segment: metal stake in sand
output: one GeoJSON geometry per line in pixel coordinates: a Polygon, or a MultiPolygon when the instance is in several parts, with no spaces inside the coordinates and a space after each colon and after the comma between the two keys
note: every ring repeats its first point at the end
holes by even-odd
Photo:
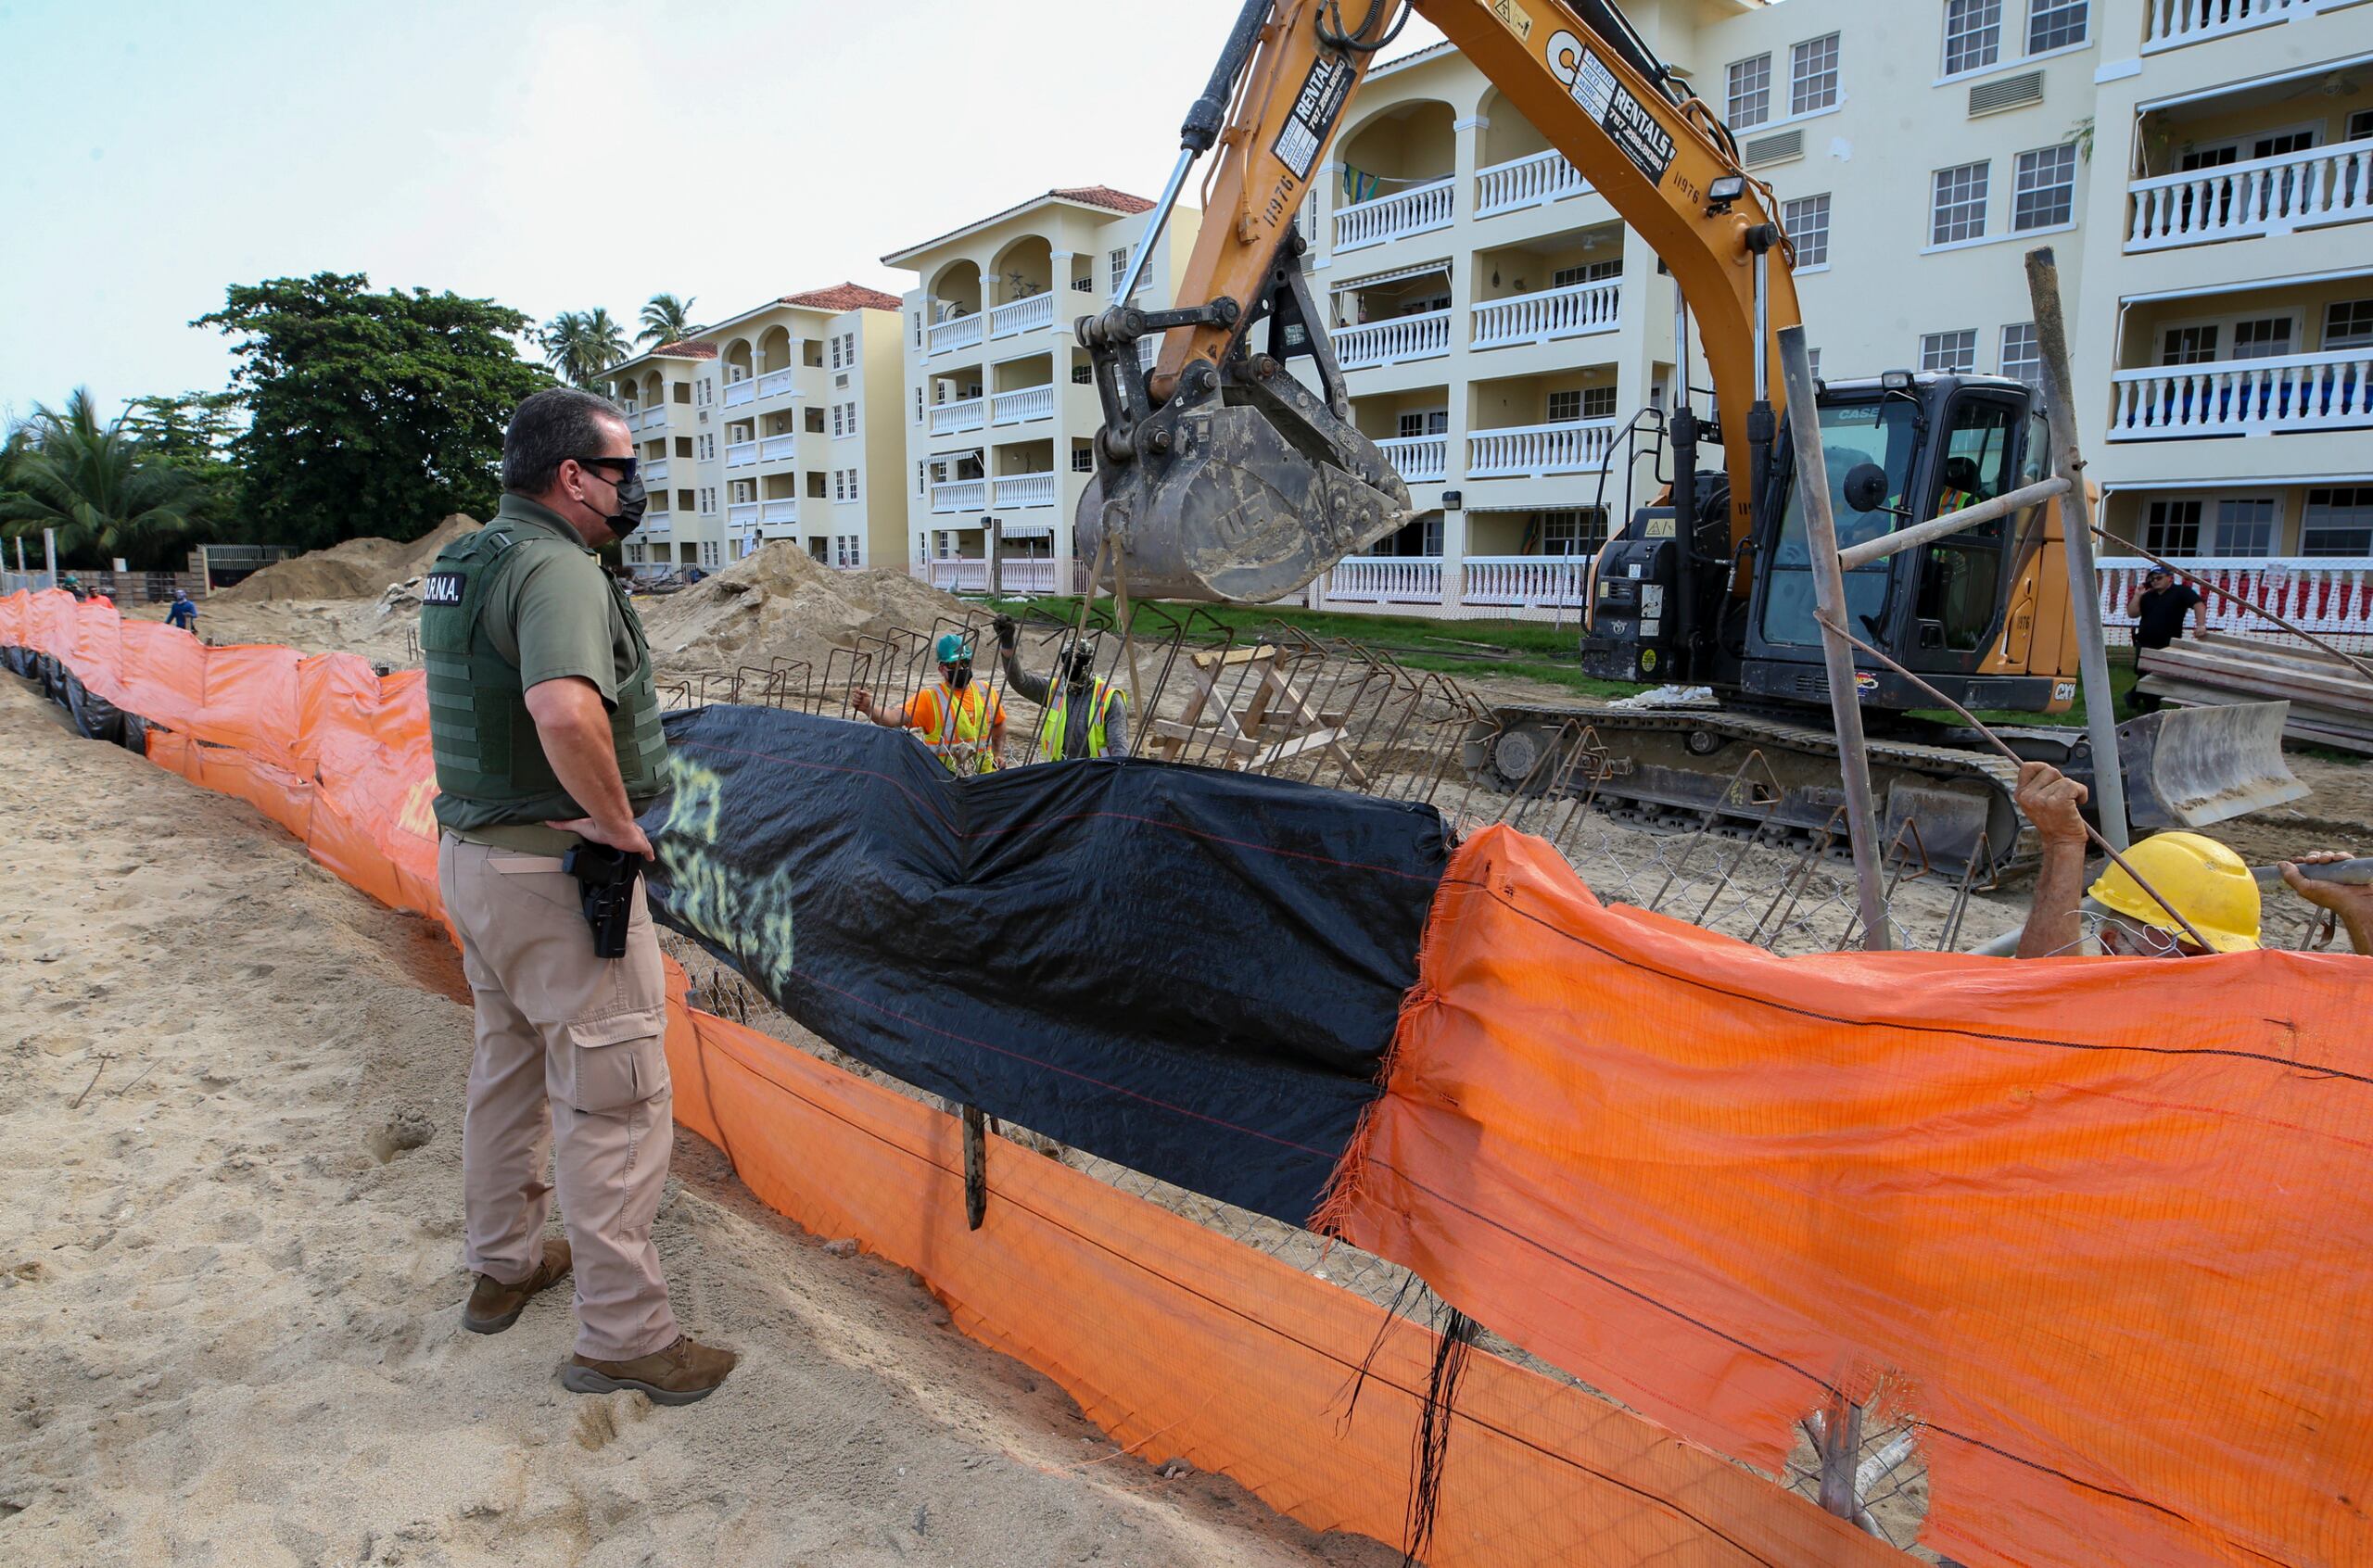
{"type": "Polygon", "coordinates": [[[2072,601],[2072,618],[2077,637],[2087,734],[2094,761],[2095,796],[2106,841],[2121,851],[2130,840],[2113,694],[2108,669],[2093,547],[2092,499],[2086,487],[2061,292],[2053,249],[2044,246],[2027,253],[2025,259],[2045,394],[2044,401],[2055,475],[2069,482],[2070,491],[2061,500],[2067,525],[2062,527],[2072,601]]]}
{"type": "Polygon", "coordinates": [[[1852,654],[1834,630],[1845,613],[1845,588],[1817,411],[1817,396],[1801,325],[1781,329],[1778,344],[1789,410],[1797,492],[1802,503],[1823,639],[1824,661],[1845,787],[1849,839],[1866,951],[1888,950],[1893,944],[1882,884],[1869,763],[1852,654]]]}

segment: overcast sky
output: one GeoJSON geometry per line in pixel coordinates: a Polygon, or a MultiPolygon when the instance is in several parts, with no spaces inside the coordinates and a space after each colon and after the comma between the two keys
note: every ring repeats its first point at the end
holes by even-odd
{"type": "MultiPolygon", "coordinates": [[[[914,0],[903,5],[793,1],[410,0],[365,6],[338,0],[130,3],[126,0],[0,0],[0,45],[17,151],[0,168],[0,413],[22,413],[85,384],[110,412],[128,396],[221,388],[232,369],[225,338],[184,323],[222,305],[226,285],[329,270],[494,299],[539,317],[603,304],[627,322],[654,291],[697,296],[696,317],[714,321],[784,292],[851,279],[900,293],[913,281],[877,259],[1054,186],[1107,183],[1152,197],[1174,154],[1178,119],[1207,74],[1235,7],[1231,0],[914,0]]],[[[1439,38],[1415,21],[1394,54],[1439,38]]]]}

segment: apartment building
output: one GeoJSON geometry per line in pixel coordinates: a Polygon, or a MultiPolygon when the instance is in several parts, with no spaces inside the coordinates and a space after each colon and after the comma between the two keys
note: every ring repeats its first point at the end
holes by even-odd
{"type": "MultiPolygon", "coordinates": [[[[2220,576],[2277,579],[2336,629],[2373,620],[2373,462],[2364,446],[2373,346],[2373,2],[2328,0],[1625,0],[1643,33],[1729,120],[1751,172],[1772,185],[1796,247],[1796,281],[1820,372],[1840,379],[1897,368],[2037,375],[2023,253],[2049,242],[2060,258],[2087,438],[2111,526],[2157,550],[2215,559],[2220,576]]],[[[1581,604],[1580,563],[1621,511],[1630,417],[1662,398],[1672,374],[1673,289],[1645,246],[1464,57],[1443,45],[1378,66],[1352,106],[1302,220],[1361,427],[1389,451],[1420,509],[1410,527],[1313,585],[1312,601],[1334,608],[1473,615],[1570,616],[1581,604]]],[[[2134,563],[2111,560],[2110,588],[2121,600],[2134,563]]]]}
{"type": "MultiPolygon", "coordinates": [[[[1072,336],[1074,318],[1104,309],[1125,277],[1150,201],[1100,185],[1054,189],[948,233],[885,255],[883,264],[917,273],[919,284],[901,300],[905,520],[915,569],[944,588],[978,590],[988,586],[993,538],[1000,588],[1019,592],[1067,591],[1073,579],[1072,525],[1077,499],[1093,474],[1091,440],[1102,419],[1085,353],[1072,336]]],[[[1167,224],[1135,297],[1168,302],[1198,231],[1199,213],[1181,208],[1167,224]]]]}
{"type": "Polygon", "coordinates": [[[781,297],[622,363],[607,373],[611,395],[628,409],[651,499],[645,523],[622,548],[628,566],[721,566],[742,558],[766,540],[794,540],[818,562],[836,566],[901,566],[907,559],[901,479],[904,468],[899,300],[881,290],[844,284],[781,297]]]}

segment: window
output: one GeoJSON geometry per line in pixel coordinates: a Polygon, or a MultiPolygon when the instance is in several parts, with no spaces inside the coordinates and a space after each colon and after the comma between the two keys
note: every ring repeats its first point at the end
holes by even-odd
{"type": "Polygon", "coordinates": [[[1809,373],[1817,381],[1820,377],[1821,371],[1821,351],[1818,347],[1808,350],[1809,373]]]}
{"type": "Polygon", "coordinates": [[[2198,500],[2164,499],[2152,501],[2146,511],[2144,546],[2155,553],[2172,556],[2198,556],[2202,503],[2198,500]]]}
{"type": "Polygon", "coordinates": [[[833,335],[829,341],[830,358],[830,368],[835,371],[843,370],[844,366],[842,351],[842,338],[840,335],[833,335]]]}
{"type": "Polygon", "coordinates": [[[716,541],[703,541],[699,548],[699,563],[704,567],[715,568],[719,564],[719,547],[716,541]]]}
{"type": "Polygon", "coordinates": [[[920,348],[923,347],[923,313],[919,310],[911,313],[913,342],[915,347],[920,348]]]}
{"type": "Polygon", "coordinates": [[[2042,372],[2039,340],[2034,323],[2006,325],[2002,332],[2000,361],[2000,374],[2024,382],[2034,389],[2041,390],[2042,372]]]}
{"type": "Polygon", "coordinates": [[[1538,514],[1539,554],[1553,556],[1570,556],[1595,553],[1605,540],[1604,514],[1595,508],[1544,512],[1538,514]]]}
{"type": "Polygon", "coordinates": [[[2002,0],[1946,0],[1944,72],[1948,76],[1986,69],[1997,63],[2000,51],[2002,0]]]}
{"type": "Polygon", "coordinates": [[[716,456],[714,433],[702,433],[693,437],[697,461],[704,462],[713,461],[716,456]]]}
{"type": "Polygon", "coordinates": [[[858,499],[858,470],[854,467],[835,472],[835,499],[853,502],[858,499]]]}
{"type": "Polygon", "coordinates": [[[2373,108],[2354,110],[2349,117],[2344,139],[2350,141],[2373,139],[2373,108]]]}
{"type": "Polygon", "coordinates": [[[2328,306],[2324,323],[2322,347],[2327,350],[2355,348],[2373,347],[2373,299],[2335,302],[2328,306]]]}
{"type": "Polygon", "coordinates": [[[2030,0],[2026,49],[2029,56],[2084,43],[2087,38],[2088,0],[2030,0]]]}
{"type": "Polygon", "coordinates": [[[823,408],[810,404],[803,410],[803,427],[807,434],[823,434],[825,429],[825,416],[823,408]]]}
{"type": "Polygon", "coordinates": [[[1550,392],[1547,397],[1547,421],[1554,424],[1578,422],[1581,417],[1582,392],[1576,390],[1550,392]]]}
{"type": "Polygon", "coordinates": [[[1624,265],[1619,258],[1615,259],[1557,269],[1553,272],[1553,287],[1563,287],[1597,283],[1620,278],[1624,265]]]}
{"type": "Polygon", "coordinates": [[[2216,358],[2220,329],[2214,323],[2170,328],[2164,333],[2161,362],[2163,366],[2176,366],[2213,361],[2216,358]]]}
{"type": "Polygon", "coordinates": [[[1924,372],[1953,373],[1973,373],[1976,368],[1976,330],[1970,329],[1926,335],[1922,339],[1921,369],[1924,372]]]}
{"type": "Polygon", "coordinates": [[[1796,44],[1791,52],[1791,115],[1801,115],[1836,106],[1839,98],[1839,35],[1834,33],[1796,44]]]}
{"type": "Polygon", "coordinates": [[[843,409],[846,436],[854,436],[858,434],[858,424],[857,420],[858,405],[854,399],[843,405],[843,409]]]}
{"type": "Polygon", "coordinates": [[[1798,270],[1827,265],[1830,230],[1831,195],[1824,194],[1783,202],[1782,224],[1795,246],[1796,265],[1798,270]]]}
{"type": "Polygon", "coordinates": [[[914,389],[914,411],[913,419],[916,424],[920,424],[923,419],[925,411],[924,389],[919,386],[914,389]]]}
{"type": "Polygon", "coordinates": [[[2015,165],[2012,229],[2018,233],[2066,224],[2073,220],[2074,194],[2078,150],[2075,144],[2063,144],[2019,154],[2015,165]]]}
{"type": "Polygon", "coordinates": [[[1126,279],[1130,256],[1130,250],[1126,247],[1111,250],[1108,255],[1109,286],[1110,290],[1116,293],[1126,279]]]}
{"type": "Polygon", "coordinates": [[[733,504],[746,504],[757,500],[756,481],[750,479],[736,479],[729,482],[729,503],[733,504]]]}
{"type": "Polygon", "coordinates": [[[1074,385],[1088,385],[1092,383],[1092,367],[1086,364],[1075,364],[1071,369],[1071,380],[1074,385]]]}
{"type": "Polygon", "coordinates": [[[857,364],[857,334],[852,331],[844,335],[844,348],[843,352],[844,368],[855,370],[857,364]]]}
{"type": "Polygon", "coordinates": [[[2309,557],[2373,558],[2373,487],[2317,487],[2308,490],[2302,524],[2301,554],[2309,557]]]}
{"type": "Polygon", "coordinates": [[[1989,162],[1981,161],[1936,171],[1934,176],[1930,246],[1944,246],[1985,236],[1990,171],[1989,162]]]}
{"type": "Polygon", "coordinates": [[[1728,67],[1728,123],[1733,131],[1761,125],[1770,119],[1771,57],[1766,54],[1733,63],[1728,67]]]}
{"type": "Polygon", "coordinates": [[[1611,386],[1585,388],[1582,395],[1582,417],[1587,420],[1613,419],[1617,412],[1618,388],[1611,386]]]}
{"type": "Polygon", "coordinates": [[[2212,553],[2220,557],[2264,557],[2271,554],[2279,502],[2272,498],[2241,498],[2219,501],[2212,553]]]}
{"type": "Polygon", "coordinates": [[[1398,415],[1396,424],[1397,435],[1402,438],[1444,434],[1448,428],[1446,410],[1403,411],[1398,415]]]}
{"type": "Polygon", "coordinates": [[[831,421],[831,434],[835,439],[845,436],[843,414],[844,405],[836,403],[831,406],[830,413],[831,421]]]}
{"type": "Polygon", "coordinates": [[[854,535],[836,536],[835,565],[845,568],[859,567],[860,536],[854,535]]]}
{"type": "Polygon", "coordinates": [[[694,401],[697,406],[707,407],[713,402],[713,378],[704,376],[698,379],[695,385],[694,401]]]}
{"type": "Polygon", "coordinates": [[[2287,316],[2238,321],[2234,326],[2232,358],[2239,360],[2286,356],[2292,352],[2293,322],[2287,316]]]}
{"type": "Polygon", "coordinates": [[[1075,473],[1087,474],[1094,472],[1093,449],[1087,443],[1073,443],[1071,452],[1071,470],[1075,473]]]}
{"type": "Polygon", "coordinates": [[[715,515],[717,509],[717,488],[713,487],[700,487],[698,492],[698,511],[701,515],[707,516],[715,515]]]}

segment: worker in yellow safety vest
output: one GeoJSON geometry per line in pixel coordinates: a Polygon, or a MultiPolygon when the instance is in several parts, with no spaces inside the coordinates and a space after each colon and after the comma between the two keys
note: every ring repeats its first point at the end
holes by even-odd
{"type": "Polygon", "coordinates": [[[1031,674],[1021,666],[1016,623],[1009,616],[999,614],[993,623],[999,643],[1003,667],[1012,688],[1027,700],[1042,704],[1043,714],[1035,756],[1040,762],[1129,756],[1128,718],[1126,699],[1106,680],[1095,676],[1096,650],[1092,642],[1075,641],[1059,655],[1056,671],[1044,678],[1031,674]]]}
{"type": "Polygon", "coordinates": [[[940,671],[940,681],[915,693],[895,710],[879,706],[866,688],[852,689],[851,706],[879,727],[913,729],[950,772],[959,777],[988,773],[996,767],[1004,748],[1006,717],[999,696],[973,683],[973,644],[969,635],[951,631],[938,638],[934,650],[940,671]]]}

